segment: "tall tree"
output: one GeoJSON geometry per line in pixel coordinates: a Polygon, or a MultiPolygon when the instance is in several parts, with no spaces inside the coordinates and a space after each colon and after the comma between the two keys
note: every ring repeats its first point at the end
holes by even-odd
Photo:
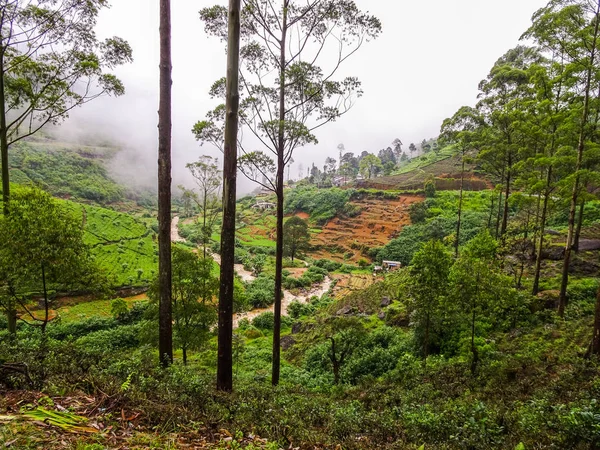
{"type": "MultiPolygon", "coordinates": [[[[217,317],[212,299],[218,291],[219,281],[212,273],[213,260],[209,258],[199,258],[194,252],[173,246],[172,251],[172,308],[174,339],[175,345],[182,350],[183,365],[187,365],[188,351],[200,348],[208,339],[210,335],[210,329],[216,321],[217,317]]],[[[152,307],[151,315],[158,317],[159,287],[158,279],[156,279],[149,290],[152,307]]]]}
{"type": "Polygon", "coordinates": [[[158,219],[159,273],[158,277],[159,289],[159,356],[162,366],[168,366],[173,360],[172,323],[172,298],[171,245],[171,135],[172,131],[171,118],[171,87],[172,83],[171,74],[172,70],[171,59],[171,13],[170,0],[160,0],[160,76],[158,140],[158,219]]]}
{"type": "MultiPolygon", "coordinates": [[[[9,149],[12,144],[37,132],[47,124],[58,124],[68,116],[69,111],[103,95],[123,95],[124,87],[119,79],[104,70],[132,61],[131,47],[123,40],[115,36],[100,43],[95,36],[94,29],[99,11],[108,4],[105,0],[92,0],[85,2],[74,0],[57,1],[51,0],[5,0],[0,7],[0,121],[0,155],[4,214],[8,213],[10,190],[9,149]]],[[[16,314],[14,310],[8,314],[10,330],[14,330],[16,314]]]]}
{"type": "Polygon", "coordinates": [[[554,196],[559,182],[572,167],[568,156],[561,155],[558,150],[565,140],[564,122],[569,113],[568,91],[567,87],[570,83],[566,75],[564,55],[555,54],[529,67],[530,79],[536,95],[527,103],[523,125],[528,131],[529,146],[536,149],[531,151],[522,162],[516,182],[532,195],[537,197],[538,203],[534,240],[536,248],[534,278],[532,289],[533,295],[538,294],[546,224],[549,213],[555,201],[554,196]]]}
{"type": "Polygon", "coordinates": [[[528,67],[541,59],[538,50],[523,46],[517,46],[498,59],[485,80],[481,81],[479,86],[480,92],[477,108],[484,117],[488,126],[484,130],[484,142],[479,156],[488,170],[498,174],[500,183],[504,185],[504,204],[499,235],[504,236],[508,227],[509,205],[509,199],[516,174],[516,165],[519,161],[524,144],[522,129],[519,125],[523,122],[524,104],[532,94],[529,81],[528,67]]]}
{"type": "Polygon", "coordinates": [[[576,92],[572,100],[572,115],[569,119],[576,128],[576,139],[573,143],[576,153],[575,171],[570,178],[572,186],[570,200],[568,232],[565,248],[558,311],[559,315],[563,317],[566,304],[570,262],[576,222],[576,212],[580,196],[584,157],[590,135],[591,108],[593,101],[600,93],[597,88],[600,69],[598,62],[600,47],[600,0],[553,0],[534,14],[531,27],[525,35],[532,38],[546,51],[564,54],[568,62],[568,72],[577,76],[576,92]]]}
{"type": "Polygon", "coordinates": [[[364,178],[369,179],[377,173],[383,167],[381,161],[378,157],[373,154],[369,154],[362,158],[359,164],[359,169],[364,178]]]}
{"type": "Polygon", "coordinates": [[[217,379],[217,390],[232,391],[233,363],[233,316],[235,276],[234,267],[236,203],[237,159],[238,150],[237,145],[239,110],[239,69],[241,20],[240,15],[240,0],[230,0],[227,15],[227,71],[225,93],[225,98],[223,150],[224,155],[223,178],[223,217],[221,235],[221,258],[219,304],[217,379]]]}
{"type": "Polygon", "coordinates": [[[395,157],[397,162],[401,160],[400,159],[403,153],[402,148],[403,143],[402,142],[399,138],[395,138],[392,143],[392,146],[395,157]]]}
{"type": "Polygon", "coordinates": [[[454,143],[459,149],[461,156],[461,176],[457,217],[456,234],[454,245],[455,251],[455,257],[458,257],[458,253],[460,238],[461,223],[463,196],[464,179],[465,165],[468,151],[475,149],[477,145],[477,138],[479,129],[483,126],[483,120],[474,108],[463,106],[456,112],[452,118],[445,119],[442,124],[440,137],[444,143],[454,143]]]}
{"type": "Polygon", "coordinates": [[[475,342],[476,332],[476,321],[477,317],[487,311],[494,300],[500,297],[499,292],[504,289],[497,265],[496,257],[497,244],[486,229],[466,244],[464,251],[454,264],[450,272],[449,278],[452,289],[452,296],[456,301],[455,305],[469,318],[470,338],[470,344],[472,356],[471,367],[471,372],[475,374],[479,360],[479,353],[475,342]]]}
{"type": "Polygon", "coordinates": [[[48,124],[57,124],[66,118],[70,110],[103,95],[123,95],[124,87],[120,80],[105,70],[131,61],[131,49],[125,41],[115,36],[100,42],[94,33],[98,12],[107,5],[106,0],[91,0],[84,2],[76,0],[4,0],[0,8],[0,96],[3,100],[0,104],[0,150],[2,165],[2,186],[5,211],[10,192],[8,158],[10,145],[35,133],[48,124]]]}
{"type": "Polygon", "coordinates": [[[283,229],[284,235],[283,246],[284,244],[284,255],[289,256],[293,261],[298,252],[306,249],[309,243],[310,235],[307,222],[298,216],[293,216],[285,222],[283,229]]]}
{"type": "Polygon", "coordinates": [[[451,258],[441,241],[431,240],[425,244],[414,256],[411,263],[411,281],[409,289],[418,325],[422,332],[422,350],[425,363],[430,351],[430,342],[432,322],[438,322],[443,300],[447,293],[449,271],[451,266],[451,258]]]}
{"type": "Polygon", "coordinates": [[[411,158],[412,160],[414,152],[416,152],[417,149],[415,144],[414,143],[410,143],[409,148],[411,158]]]}
{"type": "MultiPolygon", "coordinates": [[[[359,49],[366,40],[377,37],[381,29],[379,20],[360,11],[353,1],[315,0],[308,2],[293,0],[245,0],[241,16],[244,44],[241,50],[244,62],[241,79],[244,95],[241,106],[240,120],[266,152],[271,152],[276,174],[271,178],[263,174],[275,193],[277,205],[276,220],[275,318],[274,330],[272,384],[279,383],[283,234],[284,171],[295,149],[317,141],[314,130],[338,118],[350,109],[356,97],[362,94],[360,82],[353,76],[336,82],[333,77],[342,63],[359,49]],[[276,78],[275,85],[269,85],[274,74],[276,78]],[[335,49],[333,54],[328,51],[332,43],[335,49]],[[319,67],[319,60],[328,66],[319,67]]],[[[207,120],[197,123],[193,130],[199,141],[219,143],[223,119],[223,107],[219,107],[207,115],[207,120]]],[[[224,38],[226,10],[221,5],[201,10],[207,32],[224,38]]],[[[214,84],[211,92],[214,96],[223,97],[223,80],[214,84]]],[[[243,143],[239,143],[242,153],[249,153],[243,143]]]]}
{"type": "Polygon", "coordinates": [[[197,205],[200,210],[200,214],[202,221],[202,237],[203,255],[206,259],[206,249],[213,231],[214,224],[221,206],[221,202],[218,197],[218,195],[222,180],[222,176],[221,171],[218,166],[218,160],[206,155],[202,155],[196,162],[185,164],[190,171],[199,189],[198,193],[184,189],[184,193],[190,193],[191,197],[197,205]]]}

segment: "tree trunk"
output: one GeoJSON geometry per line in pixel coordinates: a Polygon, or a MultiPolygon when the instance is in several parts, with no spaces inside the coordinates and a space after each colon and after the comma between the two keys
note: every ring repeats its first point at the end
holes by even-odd
{"type": "Polygon", "coordinates": [[[595,309],[595,313],[593,334],[591,346],[591,354],[596,355],[600,355],[600,286],[597,293],[595,309]]]}
{"type": "Polygon", "coordinates": [[[495,197],[492,192],[492,195],[489,197],[491,198],[490,209],[489,213],[487,226],[488,230],[491,228],[492,223],[492,219],[494,212],[495,201],[495,197]]]}
{"type": "Polygon", "coordinates": [[[206,200],[207,194],[206,189],[204,190],[203,207],[203,225],[202,230],[203,252],[203,257],[206,258],[206,246],[208,238],[206,235],[206,217],[207,213],[206,208],[207,198],[206,200]]]}
{"type": "Polygon", "coordinates": [[[276,221],[276,254],[274,308],[274,326],[272,360],[272,385],[275,386],[279,384],[280,368],[280,341],[281,319],[281,301],[283,254],[283,209],[284,191],[283,187],[285,163],[284,156],[285,147],[284,149],[285,115],[285,73],[286,53],[287,31],[287,12],[288,0],[284,0],[284,4],[282,22],[282,34],[280,44],[280,58],[279,75],[280,79],[279,102],[279,116],[277,162],[276,187],[277,202],[276,221]]]}
{"type": "Polygon", "coordinates": [[[424,343],[424,347],[423,352],[424,350],[424,355],[425,365],[428,356],[429,346],[429,335],[430,321],[430,317],[429,313],[427,313],[426,318],[425,330],[424,343]]]}
{"type": "Polygon", "coordinates": [[[575,252],[579,252],[579,243],[584,216],[585,204],[585,200],[582,200],[579,209],[578,219],[577,222],[576,229],[574,237],[573,245],[572,247],[575,252]]]}
{"type": "Polygon", "coordinates": [[[595,61],[597,46],[598,35],[600,28],[600,1],[598,1],[595,16],[595,21],[593,39],[590,56],[590,63],[587,69],[584,98],[577,150],[577,161],[575,169],[576,176],[574,182],[569,213],[569,225],[564,257],[558,311],[559,316],[563,317],[567,299],[567,290],[569,274],[569,270],[573,238],[574,238],[575,218],[576,208],[578,199],[580,176],[579,172],[582,168],[583,154],[585,149],[586,131],[590,108],[590,96],[592,77],[592,73],[595,68],[595,61]]]}
{"type": "Polygon", "coordinates": [[[41,329],[43,335],[45,333],[46,329],[49,319],[49,302],[48,298],[46,280],[44,263],[41,264],[42,278],[43,287],[44,305],[44,318],[41,329]]]}
{"type": "Polygon", "coordinates": [[[340,366],[338,362],[337,361],[333,361],[333,368],[334,380],[334,384],[337,385],[339,384],[339,374],[340,366]]]}
{"type": "MultiPolygon", "coordinates": [[[[3,211],[4,215],[8,215],[9,200],[10,192],[9,168],[8,155],[8,144],[6,116],[5,92],[4,73],[4,49],[0,49],[0,98],[2,99],[0,102],[0,151],[2,182],[2,189],[3,211]]],[[[16,334],[17,312],[13,302],[8,302],[7,315],[8,329],[10,334],[16,334]]]]}
{"type": "Polygon", "coordinates": [[[171,70],[171,33],[170,0],[160,0],[160,91],[159,108],[158,183],[158,219],[159,231],[158,236],[159,260],[159,356],[161,364],[166,367],[173,361],[171,288],[172,290],[171,257],[171,107],[171,70]]]}
{"type": "Polygon", "coordinates": [[[498,239],[499,237],[500,229],[500,225],[502,213],[503,198],[503,194],[502,190],[499,191],[498,200],[498,209],[496,218],[495,231],[495,238],[498,239]]]}
{"type": "Polygon", "coordinates": [[[511,182],[512,159],[512,155],[509,150],[507,164],[508,164],[506,177],[505,194],[505,199],[503,213],[501,230],[500,231],[500,235],[503,239],[507,230],[508,217],[509,213],[509,201],[511,182]]]}
{"type": "Polygon", "coordinates": [[[12,335],[16,334],[17,322],[17,312],[15,308],[14,307],[14,302],[10,301],[9,301],[6,314],[7,316],[7,324],[9,333],[12,335]]]}
{"type": "Polygon", "coordinates": [[[183,346],[182,349],[182,354],[183,364],[186,365],[187,365],[187,346],[183,346]]]}
{"type": "Polygon", "coordinates": [[[547,213],[548,203],[550,195],[550,185],[552,174],[552,166],[550,166],[548,170],[546,182],[546,189],[544,193],[544,198],[542,208],[539,231],[539,238],[537,252],[534,278],[532,294],[536,296],[539,291],[539,285],[541,268],[541,264],[543,248],[543,243],[547,213]]]}
{"type": "Polygon", "coordinates": [[[473,358],[471,365],[471,371],[472,375],[475,374],[477,368],[478,362],[478,351],[476,347],[474,342],[475,330],[475,321],[476,315],[474,306],[473,306],[471,326],[471,349],[473,358]]]}
{"type": "Polygon", "coordinates": [[[241,0],[229,0],[227,68],[226,97],[226,112],[224,142],[223,182],[223,217],[221,235],[221,258],[219,304],[218,342],[217,381],[217,390],[231,392],[233,385],[233,353],[232,349],[233,319],[233,300],[235,273],[234,268],[236,201],[237,147],[239,96],[239,59],[240,37],[240,6],[241,0]]]}
{"type": "Polygon", "coordinates": [[[461,179],[459,197],[458,211],[457,220],[456,232],[455,245],[455,258],[458,258],[458,253],[460,237],[461,218],[462,208],[463,195],[464,177],[464,170],[465,164],[464,157],[464,153],[463,151],[462,160],[461,175],[461,179]]]}
{"type": "Polygon", "coordinates": [[[2,169],[2,187],[3,211],[6,216],[8,213],[8,203],[10,191],[8,152],[8,133],[6,119],[5,89],[4,74],[5,70],[4,65],[4,47],[0,51],[0,96],[2,100],[0,102],[0,149],[2,169]]]}

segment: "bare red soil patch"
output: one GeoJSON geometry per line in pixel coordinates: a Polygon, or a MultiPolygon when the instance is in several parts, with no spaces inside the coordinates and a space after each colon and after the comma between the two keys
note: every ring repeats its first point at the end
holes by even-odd
{"type": "Polygon", "coordinates": [[[314,236],[311,243],[319,248],[314,256],[323,257],[340,261],[357,261],[362,258],[369,259],[364,255],[368,249],[385,245],[392,239],[397,236],[404,226],[410,224],[409,209],[411,204],[423,201],[424,197],[416,195],[403,195],[395,199],[381,199],[369,198],[352,202],[351,203],[360,208],[361,213],[354,217],[337,217],[328,222],[319,233],[314,236]]]}
{"type": "Polygon", "coordinates": [[[288,268],[283,270],[287,270],[293,277],[297,278],[301,276],[307,271],[307,268],[288,268]]]}

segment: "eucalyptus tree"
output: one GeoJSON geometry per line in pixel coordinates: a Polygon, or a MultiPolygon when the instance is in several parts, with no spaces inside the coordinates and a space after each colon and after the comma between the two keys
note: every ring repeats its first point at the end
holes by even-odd
{"type": "MultiPolygon", "coordinates": [[[[240,140],[239,145],[242,154],[256,152],[250,146],[256,146],[273,161],[274,173],[268,173],[258,164],[252,173],[261,175],[255,181],[269,186],[276,194],[277,202],[275,295],[275,315],[272,382],[275,386],[279,382],[283,230],[284,170],[296,149],[317,142],[315,131],[324,125],[337,119],[347,112],[362,93],[360,82],[354,76],[335,81],[334,76],[345,61],[360,49],[365,41],[377,37],[382,29],[378,18],[359,10],[353,0],[312,0],[305,2],[294,0],[244,0],[241,17],[240,124],[252,137],[252,144],[240,140]]],[[[193,131],[199,141],[212,143],[221,146],[225,109],[220,105],[194,126],[193,131]]],[[[226,39],[227,9],[221,5],[201,10],[200,15],[207,33],[226,39]]],[[[218,80],[211,89],[211,96],[220,98],[224,97],[224,80],[218,80]]]]}
{"type": "Polygon", "coordinates": [[[236,195],[237,187],[237,161],[238,151],[237,147],[239,106],[239,68],[241,21],[240,14],[241,0],[230,0],[226,18],[227,28],[227,61],[225,95],[223,134],[223,152],[224,156],[223,171],[223,207],[221,237],[221,259],[218,315],[217,390],[231,391],[233,386],[233,313],[236,290],[236,281],[234,268],[235,246],[236,195]]]}
{"type": "Polygon", "coordinates": [[[581,193],[581,182],[585,172],[584,165],[584,155],[589,146],[590,131],[594,129],[590,122],[593,102],[600,94],[597,87],[600,76],[600,67],[598,63],[600,47],[600,0],[553,0],[535,13],[532,19],[532,25],[525,36],[533,39],[546,52],[564,54],[568,73],[575,78],[570,99],[571,116],[567,119],[574,132],[574,139],[571,145],[575,152],[575,170],[569,178],[571,189],[567,238],[565,248],[558,311],[560,316],[564,316],[572,246],[575,231],[576,213],[581,193]]]}
{"type": "Polygon", "coordinates": [[[206,249],[211,237],[216,219],[221,207],[221,202],[218,196],[222,181],[222,171],[219,169],[218,160],[206,155],[202,155],[196,162],[185,164],[190,171],[199,190],[198,192],[183,188],[183,191],[189,195],[199,208],[202,221],[202,231],[201,231],[203,251],[203,255],[206,259],[206,249]]]}
{"type": "Polygon", "coordinates": [[[411,279],[409,287],[409,292],[412,299],[412,306],[414,310],[416,323],[422,333],[422,348],[425,364],[430,350],[431,332],[434,323],[439,323],[443,307],[443,301],[448,293],[449,270],[452,264],[452,258],[440,240],[431,240],[423,245],[421,249],[415,253],[411,262],[411,279]]]}
{"type": "Polygon", "coordinates": [[[490,235],[489,231],[485,230],[469,242],[450,270],[449,278],[451,287],[451,296],[455,301],[454,306],[460,309],[462,313],[469,317],[470,339],[470,344],[472,356],[471,367],[471,373],[475,373],[479,360],[479,354],[475,343],[476,331],[476,318],[490,310],[494,301],[501,296],[501,291],[505,290],[496,259],[497,243],[490,235]]]}
{"type": "Polygon", "coordinates": [[[572,165],[569,157],[560,150],[568,136],[565,130],[565,123],[569,113],[569,81],[563,54],[554,54],[529,67],[530,78],[535,94],[525,106],[525,115],[524,125],[528,130],[530,144],[536,149],[521,161],[517,184],[521,185],[531,194],[538,197],[535,243],[535,266],[533,286],[533,295],[538,294],[546,224],[549,213],[555,203],[554,196],[561,181],[572,165]]]}
{"type": "Polygon", "coordinates": [[[172,104],[172,91],[171,34],[171,13],[170,0],[160,0],[160,30],[159,98],[158,149],[158,223],[159,273],[158,277],[159,293],[159,358],[162,365],[167,366],[173,362],[172,303],[172,275],[171,252],[171,168],[172,104]]]}
{"type": "Polygon", "coordinates": [[[47,124],[58,124],[68,116],[69,111],[103,95],[121,95],[125,92],[122,82],[107,70],[132,60],[132,53],[128,43],[117,36],[99,41],[94,33],[98,12],[109,5],[106,0],[91,0],[83,2],[78,0],[4,0],[0,6],[0,96],[3,100],[0,104],[0,150],[2,165],[3,196],[5,212],[9,204],[7,200],[10,194],[8,158],[9,146],[37,132],[47,124]]]}
{"type": "Polygon", "coordinates": [[[462,210],[464,179],[465,165],[467,157],[467,152],[478,149],[478,133],[483,125],[483,119],[475,108],[463,106],[450,118],[444,120],[441,127],[440,138],[444,143],[455,144],[459,149],[461,156],[461,176],[457,216],[456,235],[454,244],[455,254],[457,258],[460,239],[461,220],[462,210]]]}
{"type": "Polygon", "coordinates": [[[414,153],[417,149],[416,145],[414,143],[410,143],[409,145],[409,149],[411,157],[412,160],[413,156],[414,153]]]}
{"type": "MultiPolygon", "coordinates": [[[[524,116],[524,104],[531,96],[531,87],[527,69],[530,65],[539,61],[541,57],[536,49],[522,46],[517,46],[497,60],[485,80],[481,81],[479,87],[480,93],[477,108],[485,119],[486,126],[483,130],[482,145],[479,157],[487,169],[498,176],[500,182],[503,186],[504,201],[499,235],[503,237],[507,230],[509,210],[509,198],[516,173],[515,166],[521,157],[525,145],[522,124],[524,116]]],[[[501,201],[498,208],[502,207],[501,201]]]]}

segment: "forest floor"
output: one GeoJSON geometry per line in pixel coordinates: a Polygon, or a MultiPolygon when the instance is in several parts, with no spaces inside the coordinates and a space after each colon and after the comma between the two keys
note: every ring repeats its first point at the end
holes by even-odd
{"type": "Polygon", "coordinates": [[[235,434],[223,428],[219,429],[197,426],[175,433],[159,430],[146,424],[147,420],[143,410],[129,406],[123,398],[101,394],[96,396],[75,392],[68,396],[56,396],[50,397],[41,392],[30,390],[26,391],[6,391],[0,400],[0,443],[3,449],[56,449],[97,450],[101,449],[122,450],[163,449],[216,449],[237,448],[241,445],[257,449],[267,448],[268,441],[253,434],[235,434]],[[53,419],[35,420],[35,413],[50,411],[53,415],[53,419]],[[73,418],[81,423],[75,426],[66,425],[68,418],[73,418]]]}

